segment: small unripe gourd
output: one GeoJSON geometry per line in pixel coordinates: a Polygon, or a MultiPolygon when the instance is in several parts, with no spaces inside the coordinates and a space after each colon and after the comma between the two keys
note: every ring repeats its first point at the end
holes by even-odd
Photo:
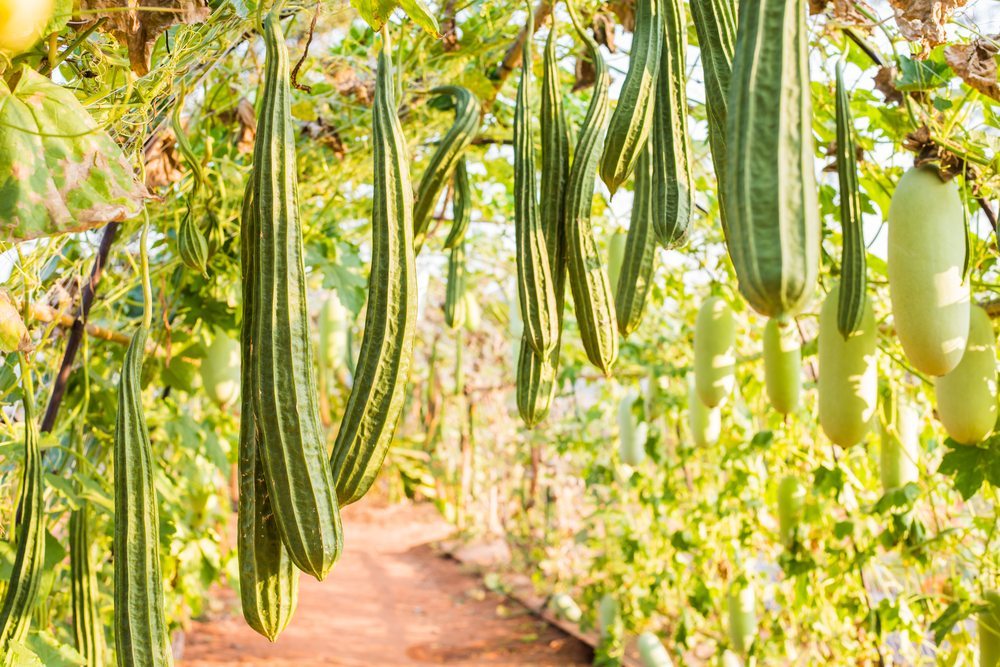
{"type": "Polygon", "coordinates": [[[702,304],[697,316],[694,337],[694,364],[697,393],[703,403],[708,407],[716,407],[731,393],[734,383],[734,373],[735,361],[733,349],[735,341],[736,329],[735,319],[732,310],[726,301],[718,297],[711,297],[702,304]]]}
{"type": "Polygon", "coordinates": [[[949,436],[961,444],[973,444],[981,441],[991,433],[997,418],[996,339],[989,315],[980,306],[973,306],[971,311],[969,335],[966,348],[959,365],[949,373],[935,379],[935,388],[938,416],[949,436]]]}
{"type": "Polygon", "coordinates": [[[911,482],[916,482],[919,474],[918,466],[920,446],[919,437],[920,421],[919,414],[912,404],[902,400],[898,402],[895,423],[887,425],[882,432],[880,455],[880,474],[884,493],[899,488],[911,482]]]}
{"type": "Polygon", "coordinates": [[[796,475],[787,475],[780,480],[777,496],[777,504],[779,524],[779,531],[782,543],[787,547],[791,545],[801,521],[806,494],[806,489],[796,475]]]}
{"type": "Polygon", "coordinates": [[[898,183],[892,198],[888,215],[887,269],[891,303],[896,332],[907,357],[917,370],[933,376],[944,375],[956,367],[962,358],[969,330],[970,291],[963,274],[966,252],[966,229],[957,184],[942,182],[932,167],[914,167],[905,173],[898,183]]]}
{"type": "Polygon", "coordinates": [[[335,368],[346,361],[350,320],[350,314],[342,304],[336,293],[331,293],[324,301],[319,314],[319,336],[320,342],[318,350],[321,364],[324,368],[335,368]]]}
{"type": "Polygon", "coordinates": [[[781,414],[789,414],[798,407],[801,384],[801,347],[797,331],[791,322],[782,322],[772,317],[765,326],[763,352],[767,393],[773,408],[781,414]]]}
{"type": "Polygon", "coordinates": [[[600,600],[598,607],[598,630],[602,637],[608,636],[610,630],[617,620],[619,612],[618,602],[611,593],[605,593],[600,600]]]}
{"type": "Polygon", "coordinates": [[[0,292],[0,353],[12,353],[18,351],[24,338],[27,334],[27,330],[21,315],[13,303],[5,293],[0,292]]]}
{"type": "Polygon", "coordinates": [[[673,663],[667,651],[656,634],[648,631],[641,634],[638,639],[637,644],[642,662],[645,667],[673,667],[673,663]]]}
{"type": "Polygon", "coordinates": [[[240,395],[240,343],[220,331],[212,341],[202,362],[201,371],[202,383],[208,396],[223,408],[231,406],[240,395]]]}
{"type": "Polygon", "coordinates": [[[574,600],[567,593],[560,593],[553,596],[551,600],[552,607],[558,617],[576,623],[580,621],[582,617],[582,612],[574,600]]]}
{"type": "Polygon", "coordinates": [[[874,315],[870,302],[866,302],[860,327],[845,340],[838,329],[837,317],[839,290],[838,285],[828,294],[821,309],[818,346],[819,371],[818,388],[819,418],[822,429],[834,444],[847,448],[857,444],[866,435],[877,405],[877,371],[876,362],[877,334],[874,315]]]}

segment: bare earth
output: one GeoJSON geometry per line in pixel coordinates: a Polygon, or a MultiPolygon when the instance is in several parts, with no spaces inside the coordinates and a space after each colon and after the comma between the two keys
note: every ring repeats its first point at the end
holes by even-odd
{"type": "Polygon", "coordinates": [[[517,604],[484,589],[480,580],[464,571],[458,563],[437,554],[429,544],[447,537],[451,530],[431,505],[367,507],[362,504],[344,510],[345,552],[327,580],[321,583],[308,576],[301,576],[298,609],[289,627],[273,645],[246,626],[241,615],[237,596],[228,588],[221,592],[221,611],[193,625],[186,637],[184,653],[178,667],[217,667],[225,665],[318,666],[393,666],[443,664],[459,666],[488,665],[590,665],[593,656],[590,647],[531,615],[517,604]]]}

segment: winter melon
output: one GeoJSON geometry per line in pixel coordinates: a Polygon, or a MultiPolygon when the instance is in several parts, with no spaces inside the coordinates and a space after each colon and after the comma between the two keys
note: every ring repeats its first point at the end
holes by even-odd
{"type": "Polygon", "coordinates": [[[638,398],[634,393],[626,396],[621,400],[618,410],[619,438],[619,453],[622,461],[631,466],[638,466],[645,459],[645,443],[647,432],[645,424],[637,424],[635,417],[632,412],[633,405],[638,398]]]}
{"type": "Polygon", "coordinates": [[[673,663],[666,649],[656,634],[648,631],[643,633],[638,637],[637,644],[641,659],[644,667],[673,667],[673,663]]]}
{"type": "Polygon", "coordinates": [[[752,643],[757,631],[756,604],[755,592],[752,586],[738,579],[730,585],[728,593],[728,634],[731,645],[734,651],[745,656],[752,643]]]}
{"type": "Polygon", "coordinates": [[[734,371],[735,361],[733,349],[735,341],[736,329],[735,320],[732,310],[726,301],[718,297],[711,297],[703,303],[697,315],[694,338],[694,358],[695,378],[698,396],[707,407],[716,407],[731,393],[734,383],[734,371]]]}
{"type": "Polygon", "coordinates": [[[906,172],[897,185],[890,204],[887,263],[890,298],[896,332],[907,357],[917,370],[935,376],[944,375],[956,367],[962,358],[969,330],[970,304],[969,284],[963,278],[966,249],[966,230],[958,186],[953,182],[942,182],[932,167],[915,167],[906,172]]]}
{"type": "Polygon", "coordinates": [[[598,630],[602,637],[608,636],[611,629],[617,621],[619,612],[618,602],[611,593],[605,593],[600,600],[598,607],[598,630]]]}
{"type": "Polygon", "coordinates": [[[777,498],[777,505],[779,524],[779,531],[782,543],[787,547],[791,545],[796,535],[802,516],[806,493],[806,489],[796,475],[786,475],[779,483],[777,498]]]}
{"type": "Polygon", "coordinates": [[[791,322],[780,322],[775,318],[770,318],[765,326],[763,350],[767,394],[773,408],[781,414],[789,414],[798,407],[801,384],[801,348],[797,331],[791,322]]]}
{"type": "Polygon", "coordinates": [[[335,292],[331,292],[323,302],[319,315],[319,333],[320,343],[317,350],[322,368],[335,368],[346,362],[350,321],[350,315],[335,292]]]}
{"type": "Polygon", "coordinates": [[[202,384],[208,396],[223,408],[227,407],[233,404],[240,395],[240,343],[224,333],[219,332],[215,337],[207,350],[206,355],[202,362],[201,369],[202,384]]]}
{"type": "Polygon", "coordinates": [[[818,392],[820,425],[832,442],[843,447],[850,447],[860,442],[867,432],[877,404],[877,370],[876,366],[877,332],[870,300],[866,300],[860,327],[845,340],[840,333],[837,324],[839,285],[828,294],[821,309],[818,348],[819,371],[818,392]]]}
{"type": "Polygon", "coordinates": [[[689,381],[688,414],[688,424],[694,443],[700,447],[706,447],[717,443],[721,431],[721,418],[719,409],[706,407],[698,395],[693,377],[689,381]]]}
{"type": "Polygon", "coordinates": [[[559,618],[572,622],[577,623],[582,619],[582,611],[573,599],[567,593],[558,593],[551,598],[551,604],[553,610],[559,618]]]}
{"type": "Polygon", "coordinates": [[[992,324],[986,310],[974,305],[971,310],[969,336],[965,352],[958,366],[947,374],[935,379],[935,388],[938,416],[949,436],[961,444],[974,444],[986,438],[992,431],[997,418],[996,341],[992,324]]]}
{"type": "Polygon", "coordinates": [[[900,400],[897,405],[897,412],[895,421],[884,428],[882,433],[880,453],[880,474],[884,493],[918,480],[919,470],[918,466],[920,446],[919,438],[920,418],[915,406],[906,401],[900,400]]]}

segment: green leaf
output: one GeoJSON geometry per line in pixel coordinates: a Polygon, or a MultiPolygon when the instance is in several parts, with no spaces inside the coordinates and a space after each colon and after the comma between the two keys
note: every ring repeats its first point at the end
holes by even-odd
{"type": "Polygon", "coordinates": [[[954,477],[954,485],[965,501],[977,493],[985,481],[1000,489],[1000,435],[995,434],[980,446],[971,446],[961,445],[949,438],[944,441],[949,450],[944,456],[938,470],[942,473],[954,477]]]}
{"type": "Polygon", "coordinates": [[[395,0],[351,0],[351,5],[369,25],[372,29],[376,31],[380,30],[398,4],[395,0]]]}
{"type": "Polygon", "coordinates": [[[87,664],[84,658],[73,648],[67,644],[61,642],[47,631],[39,631],[30,633],[27,644],[34,653],[46,667],[74,667],[87,664]]]}
{"type": "Polygon", "coordinates": [[[425,0],[400,0],[400,5],[404,12],[426,32],[436,39],[441,37],[437,21],[424,1],[425,0]]]}
{"type": "Polygon", "coordinates": [[[900,70],[900,76],[896,83],[896,87],[899,91],[907,92],[931,90],[948,84],[951,78],[951,69],[944,63],[930,59],[924,60],[912,59],[901,55],[899,60],[900,70]]]}

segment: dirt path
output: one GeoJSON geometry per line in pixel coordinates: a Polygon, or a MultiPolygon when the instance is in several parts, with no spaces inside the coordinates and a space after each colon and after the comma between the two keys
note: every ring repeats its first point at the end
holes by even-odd
{"type": "Polygon", "coordinates": [[[483,588],[478,578],[464,572],[458,562],[439,556],[428,544],[446,537],[451,529],[430,505],[372,508],[353,506],[344,512],[345,551],[335,569],[323,583],[302,575],[297,613],[275,645],[250,630],[242,619],[237,596],[227,588],[223,594],[223,611],[195,624],[186,637],[184,655],[178,667],[218,667],[226,665],[313,666],[393,666],[443,664],[461,666],[486,665],[590,665],[592,657],[591,648],[531,615],[525,609],[483,588]]]}

